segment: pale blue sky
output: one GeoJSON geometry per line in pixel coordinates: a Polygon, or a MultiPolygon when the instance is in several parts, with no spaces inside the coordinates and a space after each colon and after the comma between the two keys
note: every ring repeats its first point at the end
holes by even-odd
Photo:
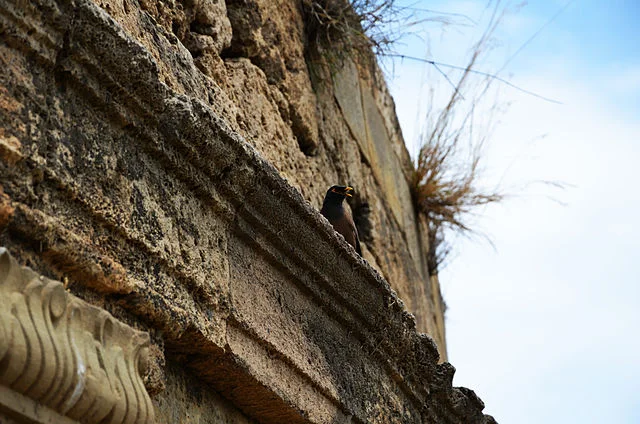
{"type": "MultiPolygon", "coordinates": [[[[562,102],[559,106],[496,84],[500,104],[509,104],[486,147],[484,184],[491,185],[501,181],[503,189],[514,196],[502,204],[481,210],[475,224],[492,237],[496,250],[483,241],[456,240],[454,259],[440,274],[441,282],[448,307],[446,324],[450,360],[458,370],[453,383],[473,388],[486,403],[486,411],[502,423],[640,423],[640,177],[640,0],[594,1],[576,0],[513,60],[501,75],[516,85],[562,102]],[[562,181],[573,185],[563,191],[532,182],[543,180],[562,181]]],[[[463,66],[469,48],[482,29],[484,1],[410,1],[416,7],[463,13],[479,23],[473,27],[427,25],[429,49],[416,38],[405,39],[400,52],[463,66]]],[[[415,154],[419,128],[428,104],[428,89],[437,85],[436,102],[451,88],[430,65],[396,60],[390,86],[409,151],[415,154]]],[[[478,68],[492,72],[500,68],[506,59],[568,2],[546,0],[534,2],[506,15],[496,36],[497,46],[478,68]]]]}

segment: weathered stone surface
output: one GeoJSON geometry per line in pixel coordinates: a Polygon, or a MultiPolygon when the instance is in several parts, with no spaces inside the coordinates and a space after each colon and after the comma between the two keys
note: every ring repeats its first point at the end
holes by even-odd
{"type": "MultiPolygon", "coordinates": [[[[146,380],[161,421],[172,422],[171,410],[206,414],[218,401],[205,393],[213,388],[229,402],[220,421],[249,417],[260,422],[381,422],[489,423],[473,392],[451,387],[453,367],[442,363],[433,339],[416,331],[416,319],[404,308],[403,297],[420,324],[418,330],[429,330],[444,346],[444,334],[433,303],[441,301],[438,288],[419,267],[407,242],[405,223],[392,211],[386,189],[353,137],[330,88],[315,92],[319,147],[314,157],[302,151],[291,113],[291,93],[251,57],[216,57],[215,48],[196,58],[173,33],[183,26],[179,3],[150,3],[140,10],[129,2],[37,1],[27,4],[11,0],[0,3],[0,59],[7,72],[1,104],[14,105],[1,110],[5,132],[16,138],[11,155],[0,155],[0,240],[22,262],[67,283],[72,292],[112,312],[118,319],[153,333],[156,365],[167,369],[146,380]],[[366,203],[371,215],[365,254],[403,296],[399,298],[382,276],[354,252],[316,211],[327,186],[341,179],[361,187],[353,204],[356,213],[366,203]],[[179,400],[182,381],[196,381],[200,392],[179,400]]],[[[298,25],[279,16],[270,36],[291,27],[298,25]]],[[[280,9],[258,2],[258,11],[290,10],[292,3],[285,1],[280,9]]],[[[270,49],[268,60],[284,59],[281,53],[270,49]]],[[[375,94],[367,107],[381,108],[375,94]]]]}
{"type": "Polygon", "coordinates": [[[172,362],[166,365],[167,387],[153,399],[158,412],[157,422],[169,424],[180,423],[218,424],[251,424],[256,422],[246,416],[231,403],[219,395],[208,386],[198,379],[186,372],[183,364],[172,362]]]}
{"type": "Polygon", "coordinates": [[[280,112],[283,119],[288,122],[299,144],[299,148],[307,155],[316,155],[319,144],[315,97],[307,71],[303,48],[303,22],[299,9],[299,2],[291,0],[279,1],[259,1],[227,0],[227,6],[233,31],[233,37],[231,47],[227,55],[234,57],[244,57],[249,59],[265,73],[268,83],[279,88],[287,105],[280,112]]]}
{"type": "Polygon", "coordinates": [[[0,247],[0,296],[3,300],[0,316],[0,419],[5,414],[20,421],[97,423],[107,419],[113,423],[154,423],[154,410],[142,381],[148,366],[148,335],[133,329],[115,319],[107,312],[90,305],[65,291],[62,283],[43,278],[28,268],[20,267],[4,248],[0,247]]]}
{"type": "MultiPolygon", "coordinates": [[[[327,187],[337,183],[348,183],[356,187],[357,197],[351,206],[356,209],[367,203],[371,212],[364,224],[371,227],[371,240],[366,243],[364,256],[388,278],[395,290],[405,299],[421,330],[426,331],[436,325],[431,319],[430,286],[424,260],[426,246],[421,240],[424,236],[409,218],[414,212],[408,202],[399,214],[396,205],[409,199],[394,192],[407,192],[406,174],[411,165],[397,126],[393,127],[393,113],[382,108],[393,105],[379,76],[362,77],[363,70],[353,66],[348,71],[349,77],[370,92],[378,106],[376,132],[383,125],[398,159],[397,164],[406,175],[383,186],[368,151],[359,145],[336,100],[337,91],[328,84],[312,88],[305,58],[305,40],[298,2],[291,0],[226,1],[226,8],[235,41],[218,56],[214,49],[201,54],[187,50],[186,38],[197,4],[174,2],[143,2],[140,9],[120,0],[102,0],[96,3],[116,20],[131,39],[135,40],[151,54],[158,69],[158,79],[173,91],[201,100],[214,109],[220,118],[258,149],[305,198],[318,208],[327,187]],[[411,298],[426,292],[427,298],[411,298]]],[[[444,346],[446,340],[437,338],[437,344],[444,346]]],[[[221,9],[217,6],[212,9],[217,15],[221,9]]]]}
{"type": "Polygon", "coordinates": [[[360,80],[357,67],[351,60],[345,62],[344,67],[333,76],[333,82],[335,89],[335,96],[341,109],[343,116],[366,159],[372,168],[376,168],[378,158],[372,148],[372,145],[369,139],[369,132],[367,127],[367,123],[363,107],[362,90],[360,84],[360,80]]]}

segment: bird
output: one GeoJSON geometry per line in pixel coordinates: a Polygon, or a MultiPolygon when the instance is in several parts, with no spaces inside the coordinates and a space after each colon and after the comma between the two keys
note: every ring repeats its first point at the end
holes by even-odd
{"type": "Polygon", "coordinates": [[[343,201],[348,197],[353,197],[354,188],[347,186],[333,185],[326,193],[320,213],[328,220],[336,231],[343,236],[348,243],[353,246],[358,254],[362,256],[361,248],[357,230],[351,213],[349,208],[345,208],[343,201]]]}

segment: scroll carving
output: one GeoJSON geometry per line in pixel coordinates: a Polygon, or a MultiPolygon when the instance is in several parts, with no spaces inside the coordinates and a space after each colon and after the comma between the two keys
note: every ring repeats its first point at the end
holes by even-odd
{"type": "Polygon", "coordinates": [[[62,284],[39,275],[28,268],[20,266],[4,248],[0,247],[0,384],[33,400],[75,421],[85,423],[119,423],[136,424],[154,422],[153,406],[140,377],[147,371],[149,334],[135,330],[114,318],[111,314],[87,303],[65,291],[62,284]]]}

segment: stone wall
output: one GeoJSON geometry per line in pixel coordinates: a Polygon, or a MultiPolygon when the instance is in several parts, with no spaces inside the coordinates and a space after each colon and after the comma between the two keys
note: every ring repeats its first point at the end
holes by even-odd
{"type": "MultiPolygon", "coordinates": [[[[485,423],[492,419],[482,414],[483,403],[468,389],[452,387],[453,367],[446,363],[442,306],[437,279],[430,279],[425,263],[424,224],[412,209],[407,181],[410,164],[393,111],[393,103],[378,72],[348,62],[335,76],[312,82],[307,64],[302,13],[298,2],[238,1],[153,2],[68,0],[6,1],[0,3],[0,120],[0,245],[7,246],[0,262],[0,287],[8,287],[13,306],[30,298],[32,277],[15,280],[7,270],[25,265],[57,282],[57,291],[110,316],[109,321],[133,334],[148,334],[140,359],[127,359],[126,364],[145,364],[127,371],[126,377],[143,381],[142,395],[96,384],[85,393],[132,399],[136,418],[126,419],[109,408],[109,422],[390,422],[485,423]],[[365,260],[359,257],[316,211],[328,186],[338,182],[349,183],[359,191],[352,205],[362,234],[365,260]]],[[[32,392],[52,389],[24,378],[0,379],[1,390],[74,422],[93,422],[91,416],[76,413],[77,396],[52,405],[32,392]]],[[[34,332],[14,307],[3,307],[0,323],[0,372],[7,360],[37,346],[20,342],[20,335],[34,332]]],[[[82,394],[90,375],[75,355],[64,372],[82,394]]],[[[103,346],[102,333],[80,327],[68,337],[83,337],[86,346],[103,346]]],[[[0,417],[48,422],[0,405],[0,417]]],[[[97,359],[90,371],[102,375],[112,369],[97,359]]],[[[58,320],[43,326],[46,335],[58,331],[58,320]]],[[[41,295],[29,308],[40,309],[41,295]]]]}
{"type": "Polygon", "coordinates": [[[151,54],[158,69],[158,79],[175,92],[199,99],[212,108],[231,130],[237,133],[258,150],[314,207],[319,208],[327,188],[337,183],[355,186],[357,195],[352,204],[356,216],[361,217],[366,259],[385,276],[416,317],[419,329],[433,335],[446,359],[444,328],[439,328],[433,312],[441,301],[439,291],[432,292],[426,262],[426,236],[413,207],[407,181],[412,165],[399,128],[393,102],[379,71],[356,66],[350,60],[334,75],[326,74],[310,60],[305,45],[304,19],[300,0],[200,0],[185,2],[165,2],[143,1],[139,5],[120,0],[102,0],[95,3],[120,25],[123,31],[151,54]]]}

